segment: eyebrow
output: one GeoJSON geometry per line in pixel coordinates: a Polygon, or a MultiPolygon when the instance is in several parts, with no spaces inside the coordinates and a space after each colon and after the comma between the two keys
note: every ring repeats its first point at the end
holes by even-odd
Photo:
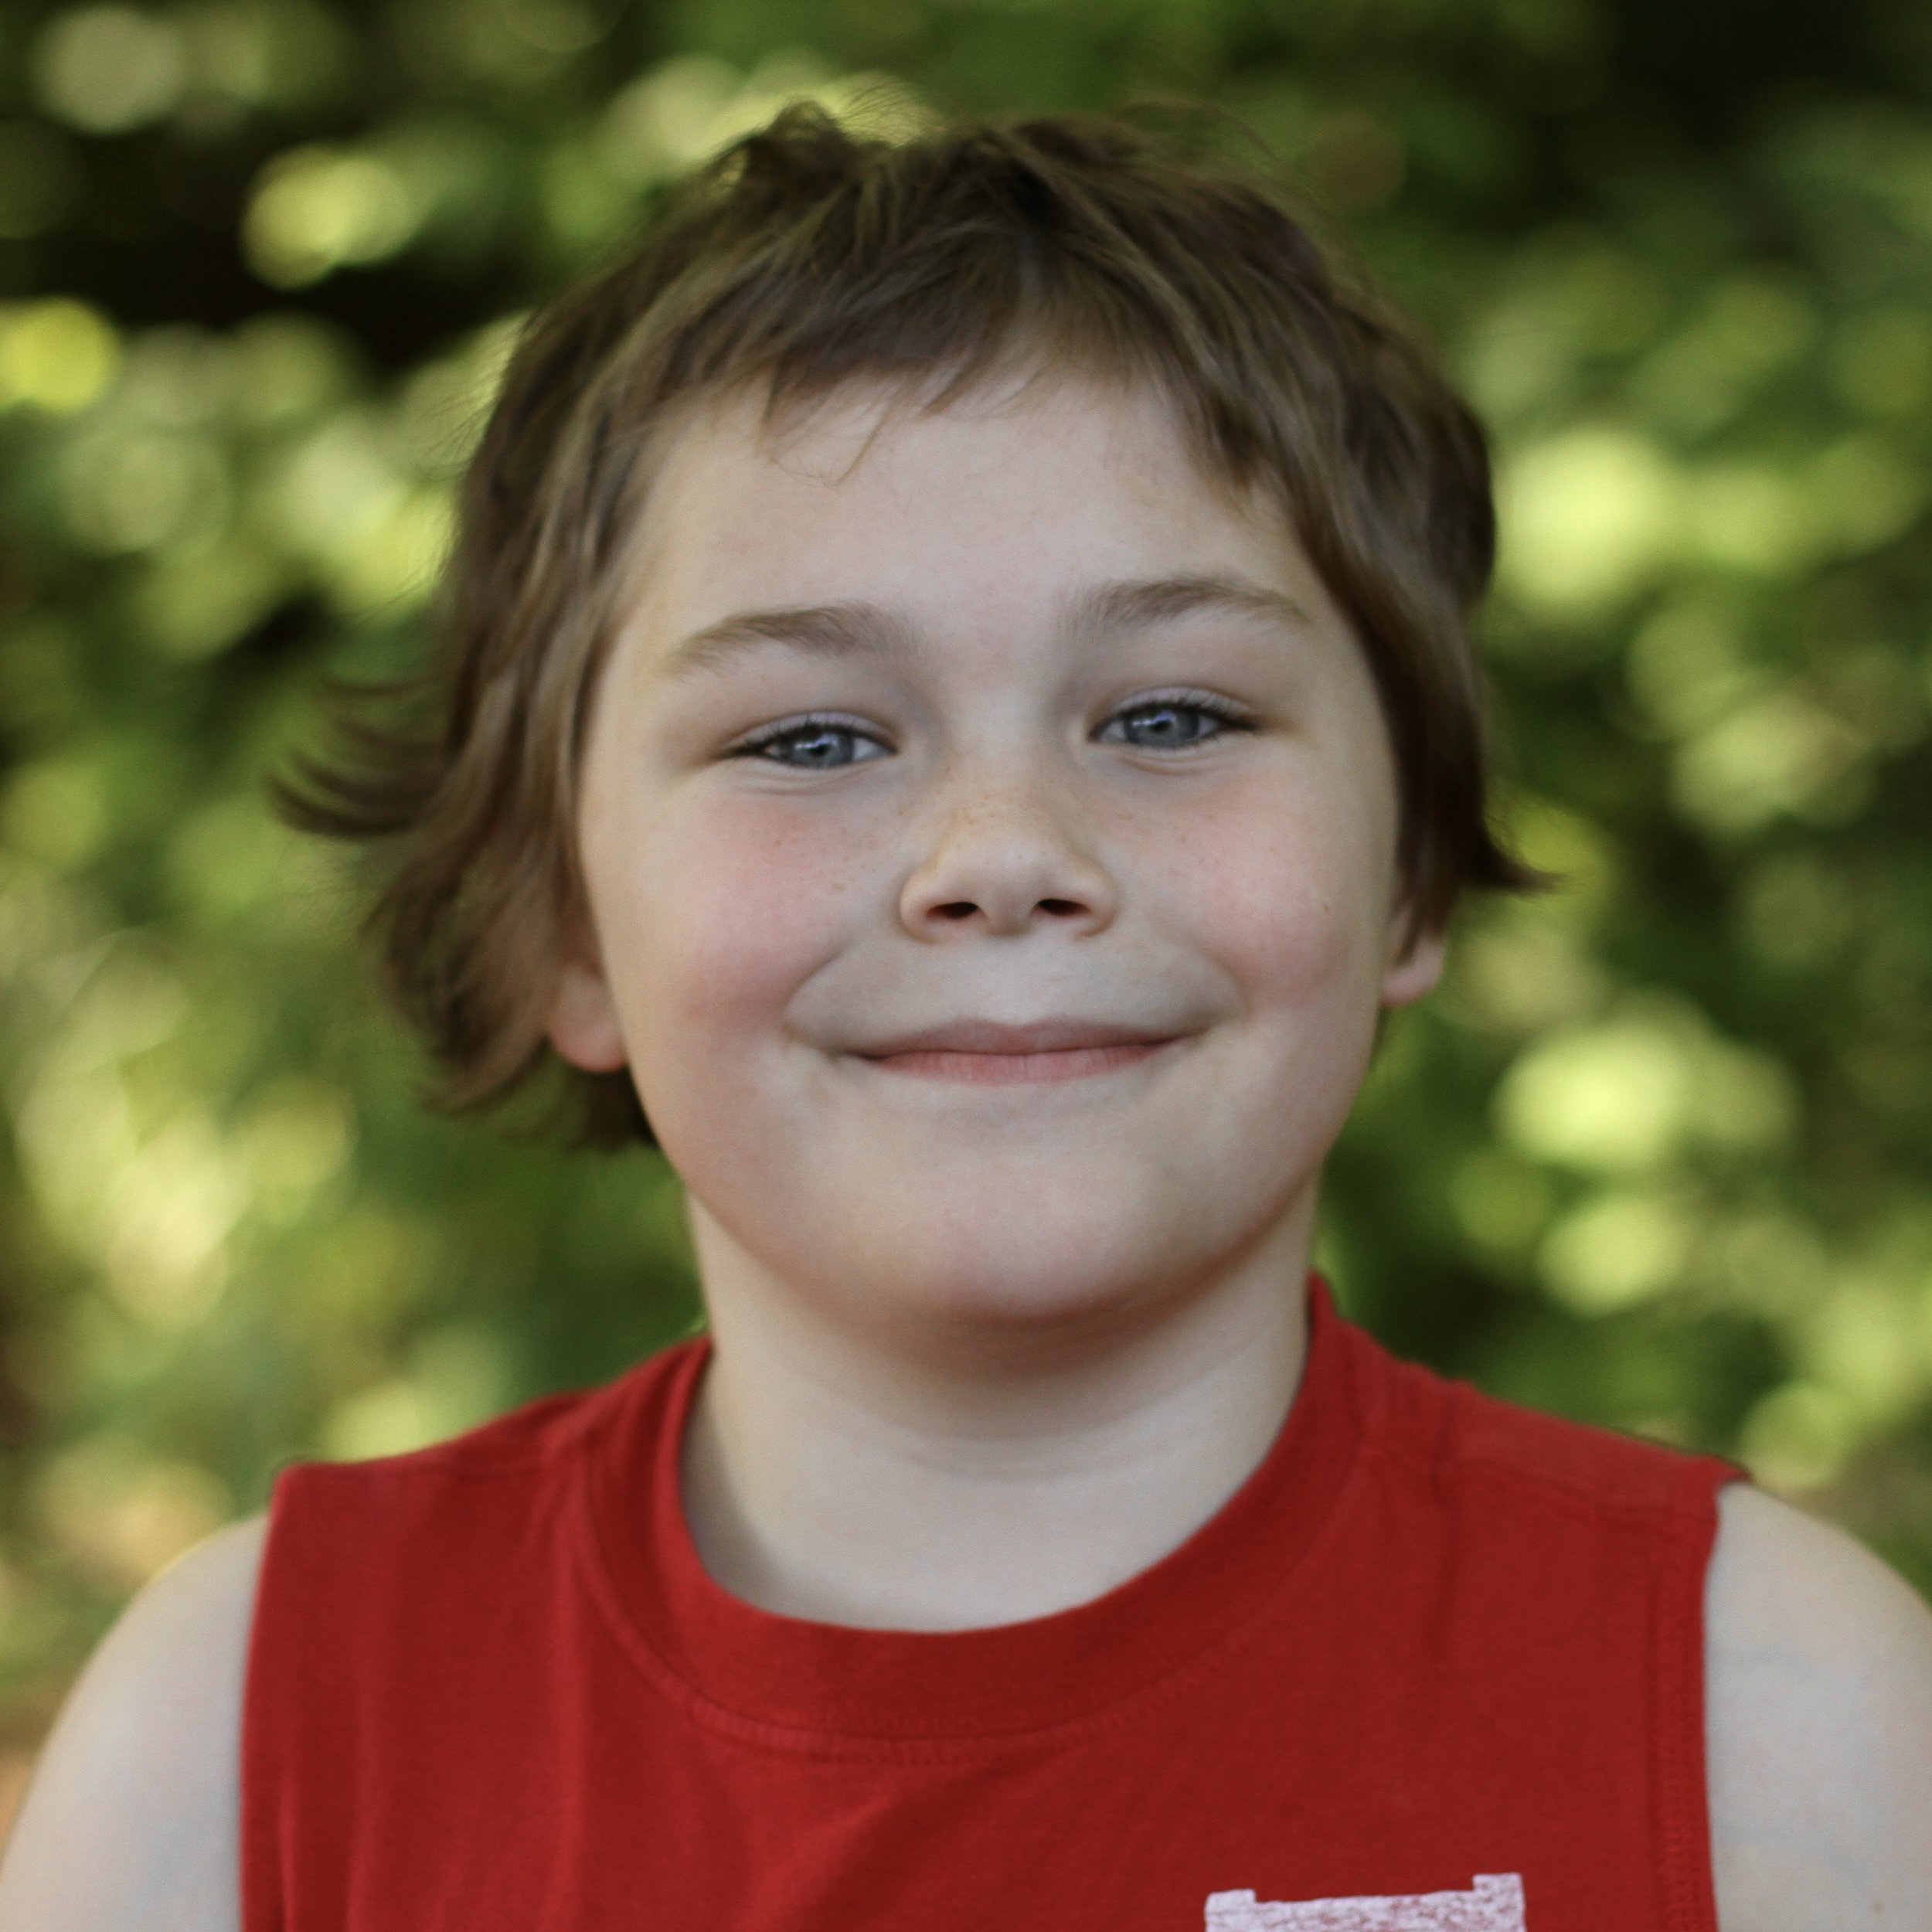
{"type": "MultiPolygon", "coordinates": [[[[910,627],[887,607],[855,601],[736,613],[685,638],[656,667],[658,679],[674,684],[702,679],[759,651],[778,648],[825,658],[893,656],[905,652],[910,641],[910,627]]],[[[1072,634],[1089,636],[1144,629],[1201,614],[1239,614],[1304,629],[1311,622],[1306,611],[1287,595],[1237,575],[1216,573],[1116,581],[1095,586],[1076,595],[1063,607],[1062,628],[1072,634]]]]}
{"type": "Polygon", "coordinates": [[[1311,622],[1305,610],[1286,594],[1233,573],[1175,576],[1152,580],[1117,581],[1096,587],[1074,599],[1069,612],[1069,628],[1078,633],[1094,633],[1149,628],[1200,614],[1256,616],[1302,629],[1311,622]]]}

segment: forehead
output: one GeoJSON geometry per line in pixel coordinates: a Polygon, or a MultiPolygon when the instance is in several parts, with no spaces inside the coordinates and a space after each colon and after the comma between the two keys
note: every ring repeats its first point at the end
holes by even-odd
{"type": "Polygon", "coordinates": [[[686,628],[745,607],[820,603],[861,596],[917,612],[968,596],[978,609],[1023,611],[1085,579],[1225,573],[1256,578],[1304,601],[1326,601],[1281,509],[1257,492],[1241,493],[1199,461],[1165,400],[1151,389],[1037,372],[988,383],[932,410],[900,389],[859,383],[766,419],[763,396],[750,391],[689,400],[665,426],[635,536],[633,614],[648,628],[686,628]]]}

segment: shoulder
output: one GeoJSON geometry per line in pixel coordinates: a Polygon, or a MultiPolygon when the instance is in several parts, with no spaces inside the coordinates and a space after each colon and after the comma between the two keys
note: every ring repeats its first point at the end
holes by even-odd
{"type": "Polygon", "coordinates": [[[1932,1778],[1932,1611],[1902,1578],[1850,1536],[1747,1484],[1737,1482],[1719,1492],[1719,1529],[1706,1584],[1706,1718],[1713,1868],[1722,1932],[1811,1932],[1818,1927],[1872,1923],[1932,1927],[1932,1835],[1923,1828],[1932,1778]]]}
{"type": "Polygon", "coordinates": [[[1681,1521],[1693,1497],[1702,1508],[1718,1467],[1716,1461],[1629,1434],[1549,1413],[1387,1354],[1376,1347],[1385,1395],[1372,1428],[1379,1445],[1435,1486],[1447,1478],[1481,1486],[1516,1509],[1536,1498],[1593,1522],[1599,1533],[1609,1522],[1626,1521],[1635,1534],[1653,1533],[1658,1525],[1681,1521]]]}
{"type": "Polygon", "coordinates": [[[0,1872],[0,1932],[219,1932],[239,1926],[240,1736],[249,1635],[268,1517],[264,1513],[230,1526],[197,1545],[144,1587],[95,1651],[70,1695],[37,1765],[0,1872]]]}

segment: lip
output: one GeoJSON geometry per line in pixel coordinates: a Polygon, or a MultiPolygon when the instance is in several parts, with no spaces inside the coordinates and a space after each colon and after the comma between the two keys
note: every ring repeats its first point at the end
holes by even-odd
{"type": "Polygon", "coordinates": [[[938,1053],[1009,1056],[1032,1056],[1086,1049],[1159,1045],[1177,1036],[1162,1029],[1055,1016],[1022,1025],[980,1019],[963,1019],[901,1036],[859,1049],[862,1057],[877,1060],[918,1053],[938,1053]]]}
{"type": "Polygon", "coordinates": [[[1172,1041],[1117,1043],[1018,1053],[919,1049],[875,1058],[869,1063],[892,1074],[981,1086],[1065,1082],[1118,1070],[1153,1058],[1172,1041]]]}
{"type": "Polygon", "coordinates": [[[890,1073],[971,1085],[992,1086],[1073,1080],[1125,1068],[1151,1059],[1180,1036],[1146,1028],[1057,1018],[1021,1026],[979,1020],[957,1022],[897,1038],[866,1050],[861,1057],[890,1073]]]}

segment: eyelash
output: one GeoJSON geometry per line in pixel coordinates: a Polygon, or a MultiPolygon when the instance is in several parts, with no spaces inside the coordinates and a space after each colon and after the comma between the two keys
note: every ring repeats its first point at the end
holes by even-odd
{"type": "MultiPolygon", "coordinates": [[[[1214,718],[1223,728],[1208,737],[1166,748],[1185,755],[1216,742],[1229,731],[1254,732],[1257,721],[1226,700],[1205,692],[1186,692],[1141,699],[1114,713],[1108,722],[1159,710],[1196,711],[1214,718]]],[[[764,728],[730,749],[726,756],[753,757],[778,744],[817,732],[839,731],[876,743],[881,741],[857,719],[846,714],[817,713],[764,728]]],[[[788,769],[813,770],[810,766],[784,766],[788,769]]],[[[845,769],[850,767],[821,767],[817,769],[845,769]]],[[[766,761],[784,765],[784,760],[771,759],[766,761]]],[[[1162,749],[1157,747],[1138,746],[1135,749],[1162,749]]]]}

